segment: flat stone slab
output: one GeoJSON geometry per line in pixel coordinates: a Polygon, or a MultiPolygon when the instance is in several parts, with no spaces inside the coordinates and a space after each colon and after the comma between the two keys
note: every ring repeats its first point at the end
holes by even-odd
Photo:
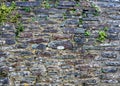
{"type": "MultiPolygon", "coordinates": [[[[120,86],[115,84],[120,84],[120,74],[119,76],[120,68],[120,11],[120,0],[23,0],[14,0],[17,8],[15,11],[22,15],[19,22],[25,27],[23,32],[20,31],[19,37],[15,37],[15,33],[18,29],[16,28],[18,27],[16,23],[9,23],[9,21],[0,26],[0,31],[1,29],[0,36],[0,86],[60,86],[116,86],[120,86]],[[99,34],[100,31],[104,31],[107,36],[103,42],[96,41],[100,36],[105,33],[99,34]],[[98,10],[99,15],[95,15],[98,10]]],[[[11,2],[7,2],[5,2],[10,4],[6,6],[11,6],[11,2]]],[[[7,0],[8,1],[13,1],[11,0],[7,0]]]]}
{"type": "MultiPolygon", "coordinates": [[[[16,6],[27,6],[25,7],[34,6],[40,6],[40,2],[36,1],[32,1],[30,2],[16,2],[16,6]]],[[[8,7],[9,6],[12,4],[9,2],[6,3],[8,7]]]]}
{"type": "Polygon", "coordinates": [[[60,1],[59,5],[64,6],[75,6],[77,4],[73,1],[60,1]]]}
{"type": "Polygon", "coordinates": [[[96,1],[108,2],[120,2],[120,0],[98,0],[96,1]]]}
{"type": "Polygon", "coordinates": [[[16,2],[16,5],[19,6],[39,6],[40,4],[40,2],[16,2]]]}
{"type": "Polygon", "coordinates": [[[109,17],[116,20],[120,20],[120,15],[109,15],[109,17]]]}
{"type": "Polygon", "coordinates": [[[57,7],[58,8],[62,8],[60,9],[64,8],[68,8],[73,7],[77,4],[73,1],[60,1],[57,7]]]}
{"type": "Polygon", "coordinates": [[[101,7],[105,7],[105,8],[109,7],[112,8],[120,7],[120,4],[118,3],[113,3],[109,2],[105,3],[102,2],[97,4],[101,7]]]}
{"type": "Polygon", "coordinates": [[[57,49],[58,46],[64,46],[66,50],[67,49],[72,49],[73,48],[73,44],[69,41],[51,41],[48,45],[48,47],[55,49],[57,49]]]}

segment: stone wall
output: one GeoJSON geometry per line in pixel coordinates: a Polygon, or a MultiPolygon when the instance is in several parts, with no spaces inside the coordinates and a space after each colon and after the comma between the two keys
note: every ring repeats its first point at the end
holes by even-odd
{"type": "MultiPolygon", "coordinates": [[[[9,23],[4,25],[0,27],[0,86],[120,86],[120,54],[119,56],[120,48],[120,43],[119,39],[120,35],[120,0],[82,0],[78,1],[70,0],[50,0],[50,7],[46,8],[42,7],[42,0],[37,0],[33,2],[16,2],[18,9],[19,13],[22,14],[22,18],[23,24],[25,28],[24,32],[20,33],[19,37],[15,38],[15,29],[14,24],[9,23]],[[107,34],[106,40],[102,42],[98,42],[97,39],[99,36],[99,31],[103,30],[107,26],[106,34],[107,34]],[[22,7],[30,6],[30,12],[26,12],[22,7]]],[[[8,5],[11,3],[7,3],[8,5]]]]}

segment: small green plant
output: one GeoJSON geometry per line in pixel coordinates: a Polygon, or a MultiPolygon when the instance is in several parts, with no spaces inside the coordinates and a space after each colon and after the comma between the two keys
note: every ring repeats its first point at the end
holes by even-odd
{"type": "Polygon", "coordinates": [[[86,13],[82,13],[82,17],[85,17],[83,18],[87,17],[86,13]]]}
{"type": "Polygon", "coordinates": [[[107,35],[106,31],[108,31],[108,27],[106,26],[103,28],[104,29],[98,32],[99,36],[98,35],[97,41],[102,42],[104,42],[107,37],[107,35]]]}
{"type": "Polygon", "coordinates": [[[55,7],[57,7],[59,3],[58,0],[55,2],[55,7]]]}
{"type": "Polygon", "coordinates": [[[0,8],[0,25],[3,25],[8,22],[11,23],[15,23],[13,24],[17,25],[17,27],[15,26],[16,28],[16,32],[15,33],[17,37],[21,31],[22,32],[24,29],[22,25],[23,24],[18,23],[19,21],[20,23],[19,18],[21,18],[21,16],[16,10],[16,6],[15,2],[11,2],[13,3],[9,6],[5,6],[7,5],[5,3],[1,3],[0,8]]]}
{"type": "Polygon", "coordinates": [[[23,23],[19,23],[22,21],[18,20],[22,17],[21,14],[20,15],[16,9],[16,5],[15,2],[11,2],[13,3],[9,6],[5,6],[7,5],[5,3],[1,3],[0,8],[0,25],[3,25],[8,22],[11,23],[13,23],[15,26],[16,30],[15,34],[17,35],[15,36],[18,36],[20,32],[24,31],[24,28],[22,24],[23,23]]]}
{"type": "Polygon", "coordinates": [[[64,19],[67,19],[67,17],[66,13],[64,13],[62,14],[64,19]]]}
{"type": "Polygon", "coordinates": [[[22,17],[21,16],[16,10],[16,7],[15,2],[11,2],[13,3],[8,7],[8,5],[7,7],[5,3],[2,3],[0,7],[0,24],[3,24],[7,22],[14,23],[18,22],[18,19],[22,17]]]}
{"type": "Polygon", "coordinates": [[[80,5],[81,4],[77,3],[76,6],[79,7],[80,5]]]}
{"type": "Polygon", "coordinates": [[[83,24],[83,19],[81,17],[79,20],[79,24],[83,24]]]}
{"type": "Polygon", "coordinates": [[[104,42],[107,36],[107,33],[104,31],[99,31],[98,33],[99,35],[97,39],[97,41],[102,42],[104,42]]]}
{"type": "Polygon", "coordinates": [[[91,32],[90,34],[90,31],[85,31],[84,35],[86,36],[90,36],[91,32]]]}
{"type": "Polygon", "coordinates": [[[42,4],[44,8],[49,9],[50,8],[50,4],[48,0],[42,2],[44,3],[42,4]]]}
{"type": "Polygon", "coordinates": [[[20,32],[23,32],[24,31],[24,27],[22,23],[18,23],[17,27],[16,28],[16,32],[15,33],[17,37],[19,36],[20,32]]]}
{"type": "Polygon", "coordinates": [[[106,25],[103,29],[104,31],[108,31],[108,27],[106,25]]]}
{"type": "Polygon", "coordinates": [[[72,9],[70,12],[73,14],[77,13],[76,12],[76,9],[72,9]]]}
{"type": "Polygon", "coordinates": [[[11,15],[10,17],[10,21],[11,23],[15,23],[19,22],[19,18],[21,18],[23,16],[17,13],[15,15],[11,15]]]}
{"type": "Polygon", "coordinates": [[[1,3],[0,8],[0,24],[2,24],[6,22],[9,22],[11,20],[9,16],[10,16],[15,9],[16,8],[15,3],[16,2],[12,2],[11,6],[10,7],[6,6],[6,4],[5,3],[1,3]]]}
{"type": "Polygon", "coordinates": [[[23,7],[23,10],[26,12],[31,12],[31,8],[29,7],[23,7]]]}
{"type": "Polygon", "coordinates": [[[95,16],[99,16],[100,14],[100,12],[96,10],[94,11],[96,12],[93,12],[94,17],[95,16]]]}
{"type": "Polygon", "coordinates": [[[100,8],[96,5],[92,3],[91,5],[93,9],[94,7],[95,11],[93,13],[94,16],[99,16],[100,14],[100,8]]]}
{"type": "Polygon", "coordinates": [[[34,22],[36,20],[35,17],[33,17],[30,19],[34,22]]]}

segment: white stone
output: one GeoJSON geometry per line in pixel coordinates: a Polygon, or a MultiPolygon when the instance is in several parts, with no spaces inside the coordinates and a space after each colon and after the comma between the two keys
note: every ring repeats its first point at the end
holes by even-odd
{"type": "Polygon", "coordinates": [[[120,27],[120,25],[117,26],[120,27]]]}
{"type": "Polygon", "coordinates": [[[104,44],[100,44],[100,46],[110,46],[111,44],[106,43],[104,44]]]}
{"type": "Polygon", "coordinates": [[[2,28],[2,30],[5,30],[5,28],[2,28]]]}
{"type": "Polygon", "coordinates": [[[63,46],[57,46],[57,49],[62,50],[66,48],[63,46]]]}

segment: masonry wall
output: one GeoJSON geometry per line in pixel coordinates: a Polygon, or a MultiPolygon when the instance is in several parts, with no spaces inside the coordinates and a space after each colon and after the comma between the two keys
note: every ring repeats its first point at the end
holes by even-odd
{"type": "Polygon", "coordinates": [[[20,33],[19,37],[15,38],[15,31],[14,24],[8,23],[0,27],[0,86],[120,86],[120,39],[120,0],[82,0],[78,1],[70,0],[54,0],[50,1],[50,8],[46,8],[42,7],[42,0],[37,0],[33,2],[17,2],[16,1],[19,13],[22,14],[22,22],[25,28],[23,32],[20,33]],[[105,32],[107,36],[103,42],[99,42],[97,39],[99,38],[99,32],[107,27],[109,29],[105,32]],[[31,8],[31,12],[27,12],[21,8],[28,6],[32,7],[31,8]],[[99,10],[100,11],[96,10],[96,5],[99,10]]]}

